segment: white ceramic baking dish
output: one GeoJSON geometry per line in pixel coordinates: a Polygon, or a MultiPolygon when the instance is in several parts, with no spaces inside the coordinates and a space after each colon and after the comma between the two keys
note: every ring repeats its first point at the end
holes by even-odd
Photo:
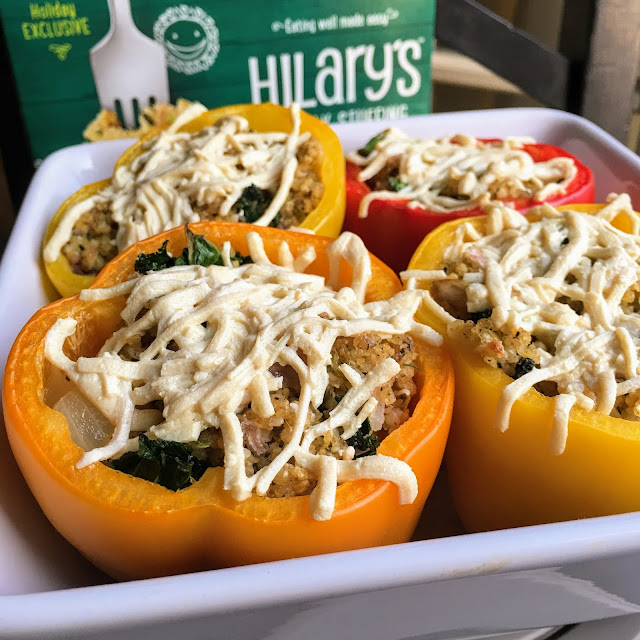
{"type": "MultiPolygon", "coordinates": [[[[3,429],[0,433],[0,638],[139,638],[141,632],[154,640],[211,638],[306,640],[346,638],[436,640],[579,622],[640,612],[640,513],[471,535],[462,535],[448,499],[445,476],[441,477],[423,515],[414,542],[395,546],[113,585],[55,532],[33,500],[14,462],[3,429]]],[[[0,362],[2,366],[15,336],[29,316],[48,300],[39,261],[42,234],[60,202],[82,185],[108,176],[115,160],[129,142],[121,141],[71,147],[52,154],[37,170],[0,265],[0,362]]],[[[379,121],[335,126],[346,152],[357,147],[381,129],[394,124],[417,136],[463,132],[485,137],[528,136],[567,148],[595,171],[598,201],[612,191],[630,193],[637,209],[640,204],[640,159],[588,121],[562,112],[540,109],[511,109],[422,116],[395,123],[379,121]]]]}

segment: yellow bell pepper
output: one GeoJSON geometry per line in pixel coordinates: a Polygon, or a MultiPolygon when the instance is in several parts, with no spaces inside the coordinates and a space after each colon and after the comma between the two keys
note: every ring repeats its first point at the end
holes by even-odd
{"type": "MultiPolygon", "coordinates": [[[[341,230],[345,213],[345,172],[344,159],[340,142],[333,130],[324,122],[306,113],[301,111],[301,133],[308,132],[320,142],[324,152],[319,172],[325,191],[318,205],[299,226],[320,235],[336,238],[341,230]]],[[[236,115],[246,118],[251,128],[258,132],[281,131],[287,132],[291,130],[291,118],[289,109],[269,103],[234,105],[208,111],[182,126],[178,131],[193,133],[213,124],[222,117],[236,115]]],[[[69,296],[91,285],[96,276],[75,274],[66,257],[61,254],[55,262],[44,262],[46,273],[62,297],[69,296]]],[[[106,187],[111,180],[107,179],[81,188],[62,204],[49,224],[44,240],[45,246],[70,208],[106,187]]],[[[123,153],[116,163],[114,171],[129,164],[144,151],[144,143],[159,133],[160,129],[154,128],[123,153]]]]}
{"type": "MultiPolygon", "coordinates": [[[[54,262],[44,261],[45,270],[51,282],[62,297],[70,296],[92,285],[96,276],[79,274],[73,271],[67,258],[61,253],[54,262]]],[[[51,221],[46,231],[43,243],[44,248],[68,210],[77,204],[99,192],[110,184],[110,179],[105,179],[82,187],[63,202],[51,221]]]]}
{"type": "MultiPolygon", "coordinates": [[[[456,390],[451,432],[445,457],[449,480],[456,508],[465,527],[470,531],[483,531],[628,512],[640,509],[640,424],[584,410],[576,406],[571,410],[566,448],[562,455],[553,455],[549,448],[554,401],[532,389],[514,403],[508,429],[501,433],[492,425],[500,393],[512,380],[502,371],[487,364],[464,342],[447,336],[445,322],[424,307],[418,318],[444,335],[453,361],[456,377],[456,390]]],[[[444,252],[451,243],[457,227],[467,221],[481,230],[485,217],[457,220],[443,224],[426,237],[412,258],[408,269],[442,269],[444,252]]],[[[604,205],[570,205],[558,208],[594,212],[604,205]]]]}
{"type": "MultiPolygon", "coordinates": [[[[14,455],[41,508],[60,533],[101,569],[117,579],[141,578],[354,549],[409,541],[440,465],[448,433],[453,399],[453,368],[445,350],[418,341],[420,395],[411,417],[381,442],[378,452],[406,461],[412,468],[418,481],[418,496],[412,504],[399,505],[397,489],[392,483],[379,480],[346,481],[337,488],[335,510],[330,520],[318,522],[310,514],[309,497],[271,498],[254,495],[238,503],[223,488],[223,468],[209,468],[195,484],[176,492],[97,463],[81,469],[75,467],[84,451],[71,440],[65,416],[49,407],[55,400],[55,378],[43,355],[45,335],[58,318],[72,316],[78,320],[76,332],[65,344],[70,358],[94,354],[121,323],[120,313],[124,305],[124,297],[87,303],[76,296],[52,303],[35,314],[16,339],[8,359],[3,385],[3,405],[7,432],[14,455]]],[[[170,253],[178,256],[185,245],[182,227],[134,244],[109,263],[97,277],[91,288],[110,287],[131,278],[137,254],[155,252],[166,238],[170,253]]],[[[286,239],[295,257],[311,245],[319,256],[307,271],[329,276],[328,238],[256,226],[263,239],[267,255],[275,261],[281,242],[286,239]]],[[[246,224],[205,222],[189,225],[195,233],[203,234],[218,246],[229,240],[235,250],[247,254],[246,224]]],[[[367,300],[385,300],[401,290],[394,272],[372,256],[372,276],[367,289],[367,300]]],[[[350,283],[351,269],[344,263],[339,286],[350,283]]]]}

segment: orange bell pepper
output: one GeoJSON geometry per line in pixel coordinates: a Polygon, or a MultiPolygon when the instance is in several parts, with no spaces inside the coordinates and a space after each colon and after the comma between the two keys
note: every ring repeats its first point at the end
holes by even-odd
{"type": "MultiPolygon", "coordinates": [[[[420,493],[412,505],[399,505],[396,487],[389,482],[374,480],[346,481],[338,487],[334,514],[329,521],[318,522],[310,515],[309,496],[275,499],[254,495],[238,503],[223,488],[223,468],[208,468],[199,482],[175,493],[161,486],[125,474],[99,463],[80,469],[75,467],[83,452],[71,439],[65,417],[47,406],[54,404],[51,367],[44,359],[44,335],[58,318],[72,316],[78,320],[77,333],[66,341],[69,356],[93,355],[121,323],[120,313],[124,305],[124,298],[88,303],[75,296],[52,303],[35,314],[17,338],[7,361],[3,391],[5,421],[12,450],[32,491],[52,524],[93,563],[116,579],[141,578],[404,542],[409,540],[440,465],[448,433],[453,399],[453,371],[446,350],[416,341],[420,362],[421,394],[410,419],[381,442],[379,452],[406,461],[416,473],[420,493]]],[[[131,246],[106,266],[91,287],[109,287],[131,277],[136,255],[155,251],[167,238],[172,255],[179,255],[185,243],[181,227],[131,246]]],[[[328,276],[327,238],[259,227],[268,256],[275,261],[280,243],[286,239],[295,257],[310,244],[319,256],[307,271],[328,276]]],[[[218,245],[229,239],[236,250],[246,254],[246,224],[203,222],[189,226],[218,245]]],[[[391,270],[372,256],[372,277],[367,292],[368,300],[387,299],[402,288],[391,270]]],[[[344,263],[341,286],[350,282],[350,268],[344,263]]]]}
{"type": "MultiPolygon", "coordinates": [[[[299,226],[317,234],[335,238],[340,234],[345,214],[345,169],[341,143],[331,128],[321,120],[301,111],[301,133],[308,132],[321,143],[324,153],[319,171],[325,191],[318,205],[299,226]]],[[[193,133],[213,124],[222,117],[234,115],[246,118],[251,128],[258,132],[291,131],[291,120],[290,111],[284,107],[268,103],[235,105],[209,110],[181,127],[178,131],[193,133]]],[[[52,283],[64,298],[90,286],[96,276],[75,274],[66,257],[61,254],[55,262],[44,262],[45,269],[52,283]]],[[[111,180],[107,179],[83,187],[64,202],[53,217],[46,232],[43,246],[45,246],[70,208],[106,187],[111,180]]],[[[117,161],[114,170],[129,164],[143,152],[145,142],[159,133],[160,129],[154,128],[128,149],[117,161]]]]}
{"type": "MultiPolygon", "coordinates": [[[[454,363],[456,378],[456,393],[451,432],[445,457],[449,480],[456,508],[465,527],[471,531],[483,531],[628,512],[640,510],[640,476],[637,471],[640,460],[640,430],[637,423],[573,407],[570,416],[566,449],[561,455],[552,455],[549,445],[554,407],[554,400],[532,389],[513,404],[508,430],[500,432],[492,425],[500,393],[513,380],[500,370],[487,364],[464,342],[447,336],[445,322],[424,307],[417,317],[443,335],[454,363]]],[[[412,257],[409,269],[442,269],[444,252],[451,243],[457,227],[468,221],[479,229],[484,227],[484,217],[456,220],[443,224],[427,236],[412,257]]],[[[605,205],[566,205],[558,208],[592,212],[599,210],[605,205]]]]}

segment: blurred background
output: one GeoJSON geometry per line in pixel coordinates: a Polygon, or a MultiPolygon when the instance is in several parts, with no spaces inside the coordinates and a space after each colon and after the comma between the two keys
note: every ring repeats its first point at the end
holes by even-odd
{"type": "MultiPolygon", "coordinates": [[[[504,79],[473,59],[437,42],[432,58],[433,100],[433,112],[443,112],[470,109],[482,109],[512,107],[544,106],[514,84],[504,79]]],[[[480,4],[507,20],[514,26],[525,31],[551,48],[557,50],[561,32],[565,0],[480,0],[480,4]]]]}
{"type": "MultiPolygon", "coordinates": [[[[637,68],[640,55],[640,0],[438,0],[436,17],[436,42],[432,56],[433,112],[530,106],[549,106],[579,113],[590,119],[637,152],[640,142],[640,111],[637,98],[637,68]],[[484,8],[492,13],[491,28],[477,35],[484,8]],[[547,97],[545,105],[535,95],[547,97]]],[[[0,245],[4,245],[13,223],[18,199],[13,188],[13,204],[9,193],[6,175],[0,160],[0,245]]]]}

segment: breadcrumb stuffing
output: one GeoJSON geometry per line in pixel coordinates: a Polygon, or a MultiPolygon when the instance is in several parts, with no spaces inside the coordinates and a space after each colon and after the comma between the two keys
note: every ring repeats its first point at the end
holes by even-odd
{"type": "MultiPolygon", "coordinates": [[[[408,419],[411,403],[417,392],[415,378],[417,356],[413,349],[413,341],[408,335],[385,336],[371,331],[353,336],[337,338],[332,349],[332,358],[329,368],[329,385],[322,405],[308,414],[307,425],[316,424],[325,419],[351,386],[337,367],[341,364],[348,364],[363,375],[387,358],[392,356],[401,366],[400,372],[376,391],[375,396],[379,402],[377,410],[370,417],[371,426],[381,439],[408,419]]],[[[275,363],[272,373],[283,376],[283,389],[269,393],[275,412],[271,417],[260,417],[250,406],[239,415],[245,444],[245,470],[248,475],[253,475],[277,457],[292,437],[296,413],[292,403],[297,402],[300,389],[297,373],[290,367],[275,363]]],[[[274,498],[307,495],[315,488],[317,481],[307,470],[301,467],[292,458],[276,476],[266,495],[274,498]]],[[[313,454],[331,455],[340,459],[350,458],[353,454],[347,441],[337,435],[328,433],[314,441],[311,450],[313,454]]],[[[196,451],[204,451],[212,466],[223,466],[224,449],[222,437],[218,430],[208,429],[201,434],[196,451]]]]}
{"type": "Polygon", "coordinates": [[[158,103],[144,107],[140,110],[137,129],[126,129],[120,121],[115,111],[107,109],[102,109],[95,118],[88,124],[83,133],[83,137],[90,142],[139,137],[149,131],[154,127],[164,127],[169,125],[193,103],[180,97],[175,105],[163,103],[158,103]]]}
{"type": "Polygon", "coordinates": [[[117,226],[113,221],[110,207],[107,202],[99,202],[93,209],[82,215],[74,226],[70,240],[62,247],[62,252],[69,262],[73,272],[77,274],[97,274],[105,265],[109,261],[118,254],[116,240],[117,226]]]}
{"type": "Polygon", "coordinates": [[[496,328],[491,318],[484,318],[475,323],[471,320],[458,320],[450,324],[447,329],[450,336],[454,338],[463,340],[470,344],[475,352],[482,357],[487,364],[501,369],[512,378],[517,378],[516,371],[519,362],[525,358],[530,359],[534,365],[539,365],[539,358],[536,348],[540,343],[535,343],[530,333],[522,329],[500,330],[496,328]]]}
{"type": "MultiPolygon", "coordinates": [[[[89,211],[81,216],[74,226],[70,240],[63,246],[62,252],[69,261],[74,273],[96,275],[117,253],[116,240],[118,225],[113,222],[109,202],[99,202],[89,211]]],[[[277,227],[285,229],[299,225],[318,205],[324,193],[324,188],[319,172],[323,157],[323,148],[316,138],[311,137],[301,144],[297,152],[298,163],[291,188],[286,200],[281,208],[277,227]]],[[[190,201],[191,208],[201,221],[217,220],[234,221],[243,221],[242,215],[237,213],[225,216],[219,216],[220,207],[226,196],[210,197],[208,202],[190,201]]]]}

